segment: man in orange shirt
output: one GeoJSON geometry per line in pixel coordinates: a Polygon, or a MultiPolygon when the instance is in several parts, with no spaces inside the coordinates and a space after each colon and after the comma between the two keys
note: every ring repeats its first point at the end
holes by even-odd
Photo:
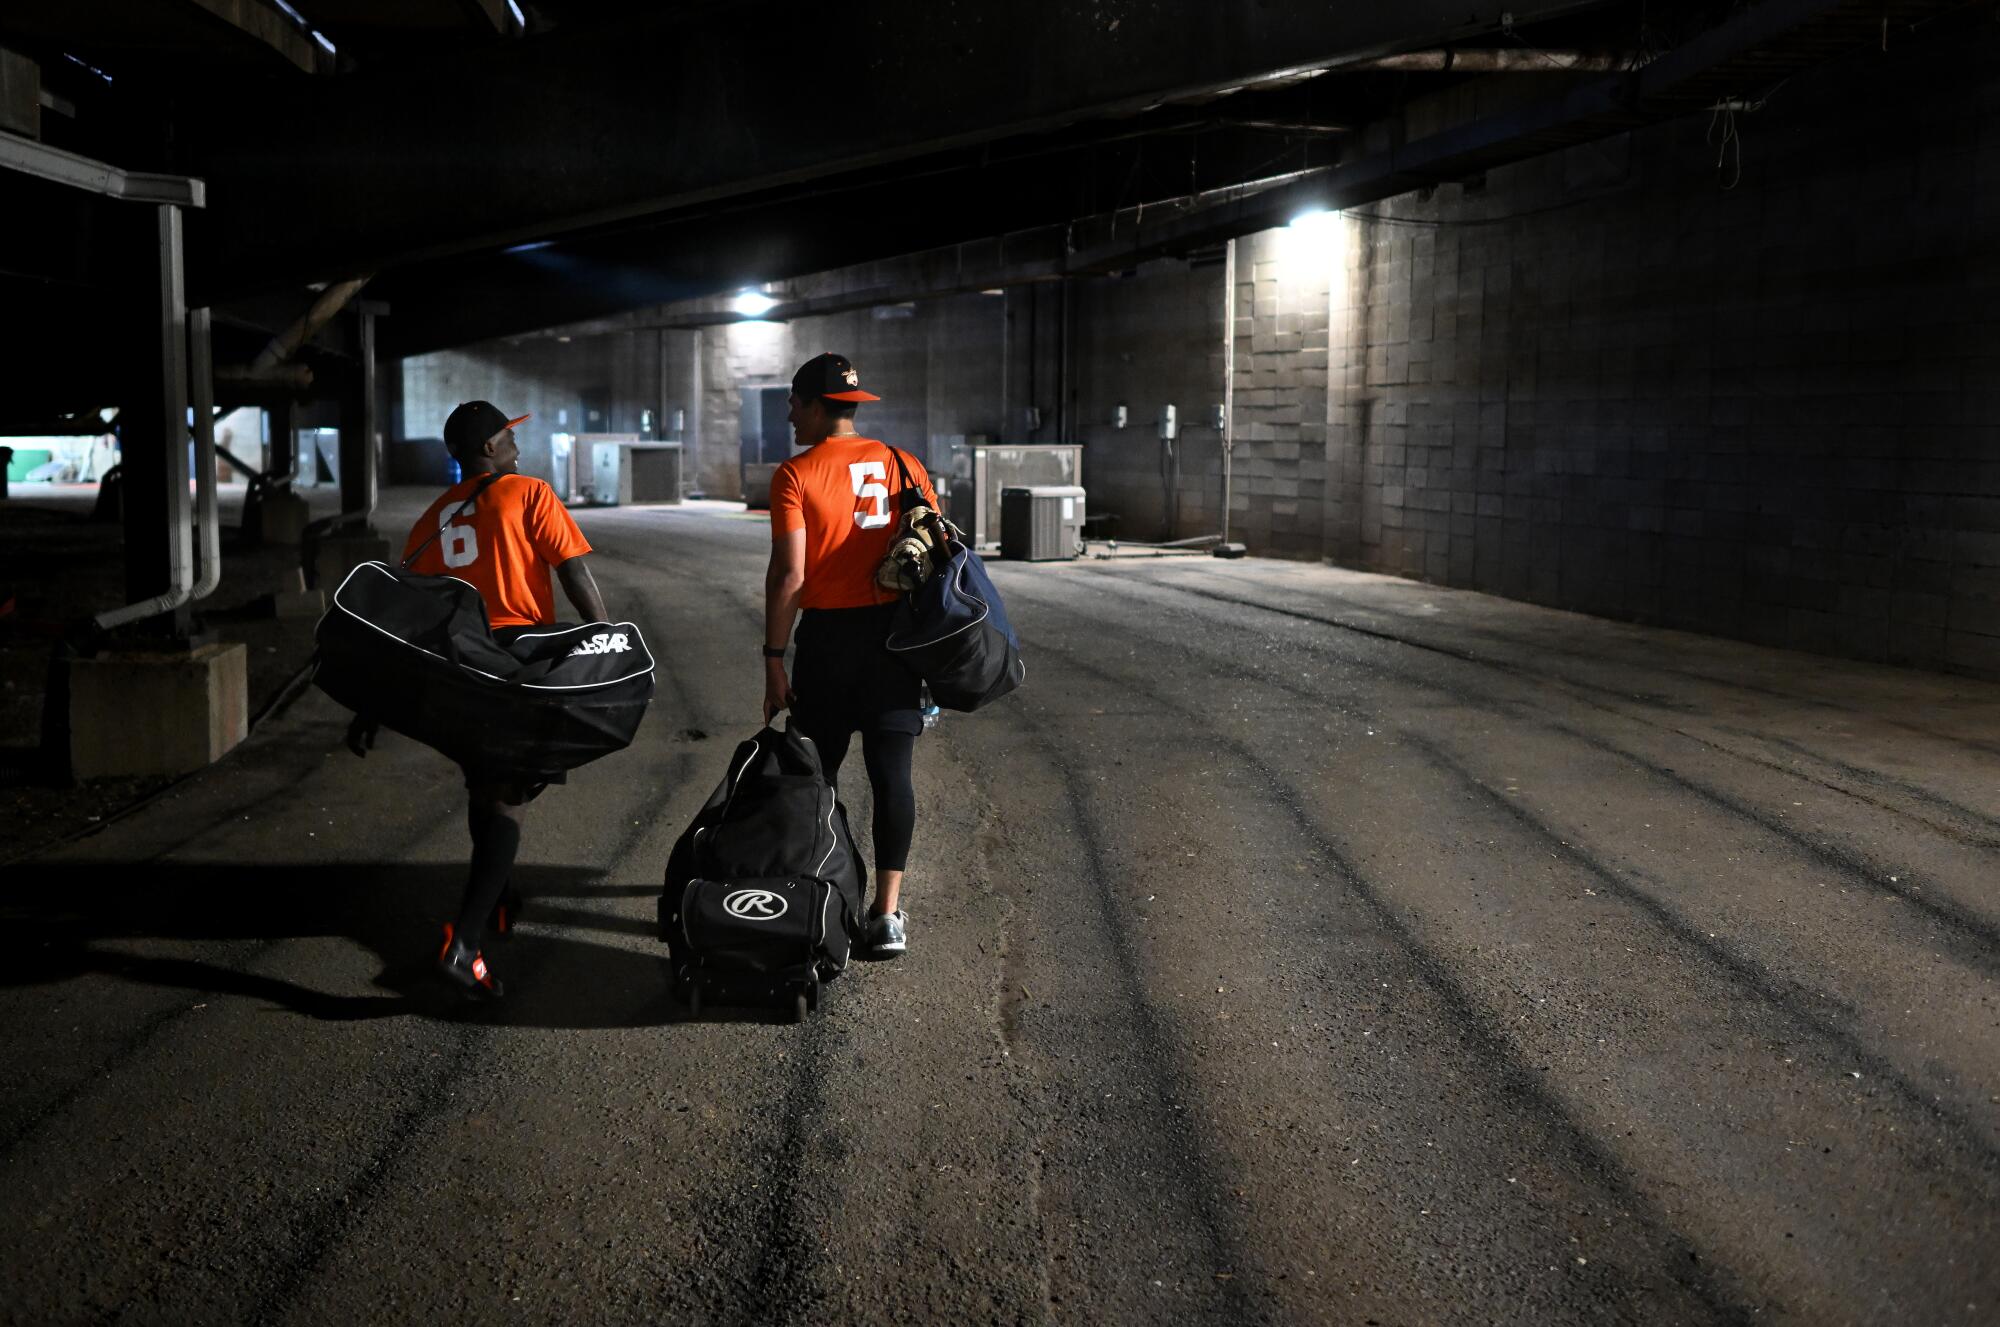
{"type": "Polygon", "coordinates": [[[846,358],[829,352],[808,361],[793,378],[789,414],[796,444],[808,450],[778,466],[771,489],[772,551],[766,578],[765,721],[789,705],[798,728],[816,743],[829,781],[835,778],[854,733],[859,732],[873,795],[876,896],[870,911],[867,944],[877,956],[892,956],[906,949],[907,927],[899,896],[916,815],[911,769],[915,739],[922,733],[921,682],[884,644],[897,596],[876,584],[876,572],[899,528],[904,471],[932,508],[938,504],[924,468],[913,456],[897,457],[885,443],[860,436],[853,424],[857,403],[881,399],[860,389],[858,374],[846,358]],[[783,659],[796,617],[799,641],[794,673],[788,680],[783,659]]]}
{"type": "MultiPolygon", "coordinates": [[[[476,401],[459,405],[445,423],[445,444],[460,464],[463,478],[434,502],[413,526],[403,553],[414,573],[457,577],[479,589],[494,635],[503,642],[529,628],[555,622],[550,572],[552,566],[571,604],[586,622],[608,620],[606,609],[584,557],[592,548],[547,482],[519,474],[514,428],[530,416],[510,419],[488,402],[476,401]]],[[[490,919],[504,936],[514,918],[504,896],[519,847],[525,805],[563,774],[540,771],[467,768],[468,822],[473,848],[464,900],[456,922],[446,925],[438,963],[443,974],[471,998],[498,998],[503,990],[478,949],[490,919]]]]}

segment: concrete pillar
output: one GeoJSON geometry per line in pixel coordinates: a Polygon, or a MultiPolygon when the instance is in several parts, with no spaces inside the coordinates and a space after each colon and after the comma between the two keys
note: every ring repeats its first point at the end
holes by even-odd
{"type": "Polygon", "coordinates": [[[294,475],[298,462],[296,413],[293,401],[288,397],[282,397],[269,405],[269,447],[265,471],[277,482],[287,481],[294,475]]]}
{"type": "Polygon", "coordinates": [[[360,368],[341,397],[339,418],[340,450],[339,480],[342,513],[373,513],[377,497],[377,457],[376,436],[378,429],[375,361],[374,315],[364,304],[355,311],[358,327],[356,347],[360,368]]]}
{"type": "Polygon", "coordinates": [[[75,778],[181,775],[207,766],[238,745],[248,733],[247,650],[241,643],[204,645],[185,652],[109,652],[69,664],[71,766],[75,778]]]}

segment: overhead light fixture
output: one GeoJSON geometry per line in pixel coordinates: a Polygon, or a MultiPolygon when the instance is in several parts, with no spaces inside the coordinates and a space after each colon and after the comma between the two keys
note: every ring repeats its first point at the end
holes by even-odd
{"type": "Polygon", "coordinates": [[[1290,228],[1301,231],[1309,231],[1325,228],[1341,215],[1337,210],[1322,208],[1314,208],[1298,214],[1289,223],[1290,228]]]}
{"type": "Polygon", "coordinates": [[[767,294],[754,290],[744,290],[732,301],[732,307],[735,312],[748,318],[760,318],[777,305],[778,301],[767,294]]]}
{"type": "Polygon", "coordinates": [[[527,24],[525,15],[516,0],[507,0],[507,7],[515,21],[518,28],[525,31],[527,24]]]}

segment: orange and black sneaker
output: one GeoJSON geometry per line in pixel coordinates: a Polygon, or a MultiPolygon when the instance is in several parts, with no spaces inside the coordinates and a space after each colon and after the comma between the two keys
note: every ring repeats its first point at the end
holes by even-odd
{"type": "Polygon", "coordinates": [[[493,973],[480,953],[461,940],[455,938],[453,924],[444,925],[444,943],[438,958],[438,968],[467,998],[475,1000],[494,1000],[502,997],[504,990],[503,985],[493,973]]]}

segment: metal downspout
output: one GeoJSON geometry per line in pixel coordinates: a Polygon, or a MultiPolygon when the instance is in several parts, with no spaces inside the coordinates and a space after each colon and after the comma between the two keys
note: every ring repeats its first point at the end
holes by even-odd
{"type": "Polygon", "coordinates": [[[219,585],[222,573],[219,533],[219,518],[212,366],[211,311],[206,306],[189,311],[187,322],[193,434],[198,578],[189,597],[194,602],[210,596],[219,585]]]}
{"type": "Polygon", "coordinates": [[[1223,366],[1224,370],[1222,446],[1223,477],[1222,544],[1230,543],[1231,513],[1233,490],[1234,398],[1234,329],[1237,280],[1237,239],[1231,238],[1226,243],[1224,280],[1225,286],[1223,333],[1223,366]]]}
{"type": "MultiPolygon", "coordinates": [[[[186,446],[185,390],[188,367],[187,352],[188,320],[185,304],[181,212],[174,204],[160,204],[157,209],[157,231],[160,255],[158,316],[161,320],[161,342],[170,360],[162,379],[183,383],[183,391],[170,393],[164,409],[163,446],[186,446]]],[[[151,598],[97,614],[92,623],[102,631],[174,611],[190,601],[195,585],[191,540],[170,535],[168,546],[168,590],[151,598]]],[[[177,525],[187,512],[187,493],[177,465],[168,465],[170,527],[177,525]]],[[[214,453],[209,450],[206,477],[207,500],[213,510],[214,453]]],[[[196,475],[197,490],[204,488],[202,475],[196,475]]]]}

